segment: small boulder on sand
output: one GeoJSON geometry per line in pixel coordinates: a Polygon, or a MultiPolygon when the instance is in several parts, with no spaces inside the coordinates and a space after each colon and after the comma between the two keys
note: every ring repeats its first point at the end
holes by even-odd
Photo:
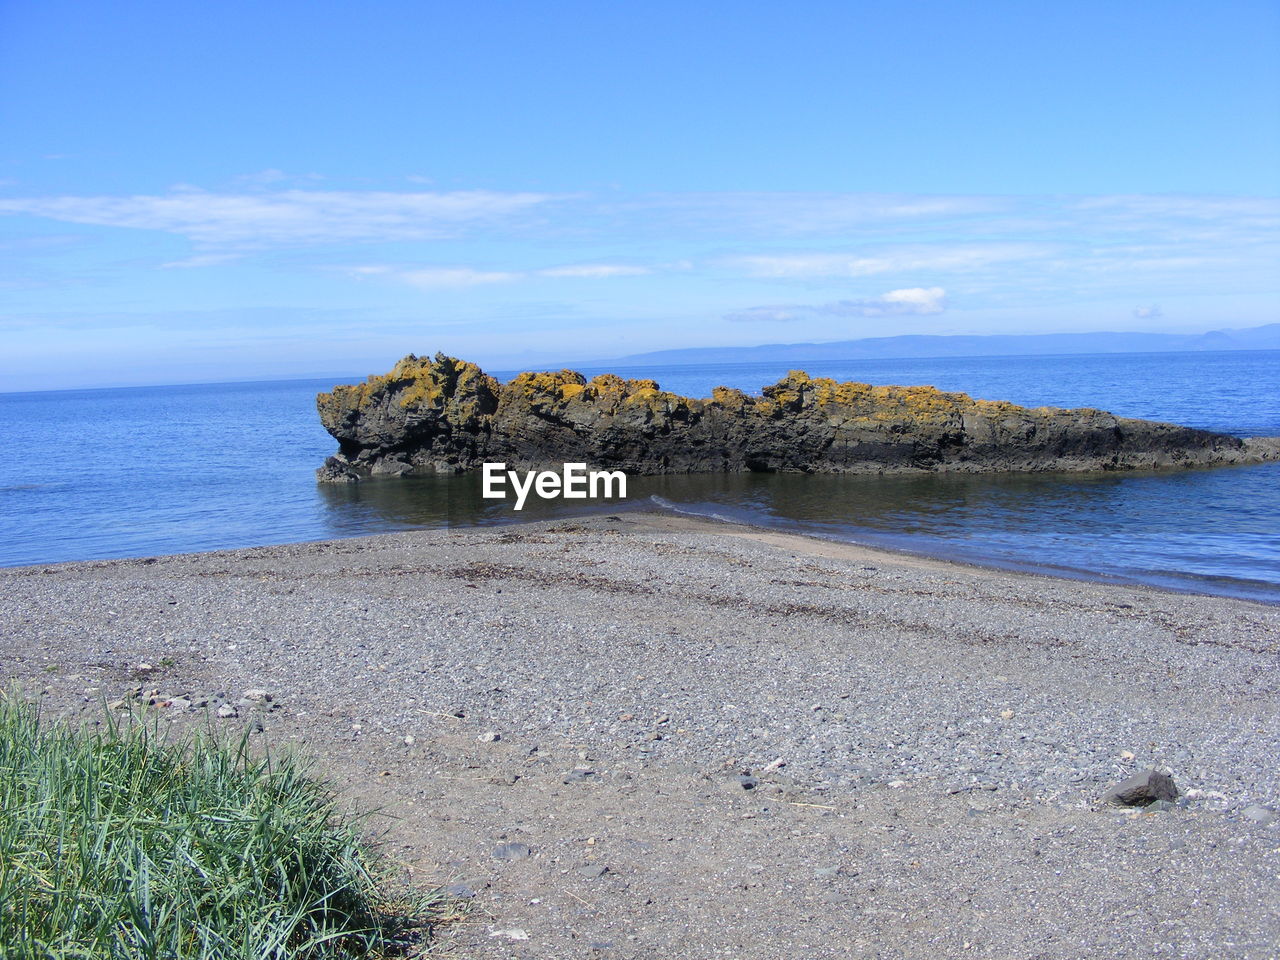
{"type": "Polygon", "coordinates": [[[1153,768],[1133,776],[1119,784],[1112,787],[1103,795],[1102,800],[1104,804],[1116,806],[1143,807],[1159,801],[1173,801],[1179,796],[1179,792],[1171,777],[1153,768]]]}

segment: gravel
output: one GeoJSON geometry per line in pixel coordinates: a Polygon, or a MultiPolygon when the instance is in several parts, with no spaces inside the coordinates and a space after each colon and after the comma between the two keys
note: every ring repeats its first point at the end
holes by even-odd
{"type": "Polygon", "coordinates": [[[269,744],[292,743],[315,755],[356,804],[393,812],[383,837],[417,880],[464,887],[495,925],[465,924],[450,933],[463,957],[920,957],[1077,958],[1081,955],[1274,958],[1280,937],[1280,817],[1280,609],[1242,601],[986,570],[725,524],[629,512],[625,517],[396,535],[185,556],[0,570],[0,651],[6,671],[51,713],[98,715],[104,703],[236,731],[255,723],[269,744]],[[1134,811],[1101,805],[1107,789],[1152,768],[1172,777],[1182,796],[1134,811]],[[501,847],[528,850],[521,859],[497,859],[501,847]]]}

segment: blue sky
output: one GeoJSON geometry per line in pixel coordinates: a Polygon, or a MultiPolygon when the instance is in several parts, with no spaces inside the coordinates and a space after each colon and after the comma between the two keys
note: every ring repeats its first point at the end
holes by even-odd
{"type": "Polygon", "coordinates": [[[444,350],[499,368],[544,366],[672,347],[843,339],[894,334],[1216,329],[1280,321],[1280,7],[1273,3],[895,3],[243,2],[5,0],[0,18],[0,390],[377,372],[405,353],[444,350]]]}

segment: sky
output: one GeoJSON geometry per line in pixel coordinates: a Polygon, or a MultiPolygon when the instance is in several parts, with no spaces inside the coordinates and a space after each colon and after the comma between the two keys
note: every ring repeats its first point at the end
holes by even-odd
{"type": "Polygon", "coordinates": [[[0,390],[374,374],[408,353],[448,352],[496,369],[547,367],[669,348],[851,339],[866,336],[1142,330],[1192,332],[1280,321],[1280,5],[1269,2],[804,2],[436,2],[0,0],[0,390]]]}

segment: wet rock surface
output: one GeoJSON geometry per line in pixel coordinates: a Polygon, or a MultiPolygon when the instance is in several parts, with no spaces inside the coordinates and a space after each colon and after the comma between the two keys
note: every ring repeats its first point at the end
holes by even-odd
{"type": "Polygon", "coordinates": [[[1177,425],[1119,417],[1094,409],[1027,408],[922,386],[876,386],[811,377],[797,370],[756,396],[719,386],[708,399],[686,398],[661,389],[657,382],[600,375],[589,381],[577,372],[523,373],[504,385],[473,364],[439,354],[433,359],[406,356],[390,373],[317,396],[321,424],[339,441],[339,451],[317,471],[322,482],[350,482],[372,477],[474,470],[485,462],[505,462],[511,470],[555,466],[569,461],[636,474],[767,471],[842,472],[1103,470],[1240,463],[1280,458],[1280,439],[1245,439],[1177,425]]]}

